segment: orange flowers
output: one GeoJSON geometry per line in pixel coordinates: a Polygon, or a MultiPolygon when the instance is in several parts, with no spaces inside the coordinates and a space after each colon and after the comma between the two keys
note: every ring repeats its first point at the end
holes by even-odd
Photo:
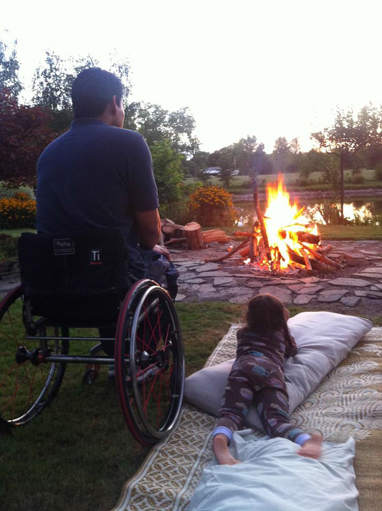
{"type": "Polygon", "coordinates": [[[196,191],[191,194],[188,205],[190,209],[194,214],[196,218],[203,226],[232,225],[235,218],[235,211],[232,200],[232,195],[223,188],[215,185],[208,185],[197,188],[196,191]]]}
{"type": "Polygon", "coordinates": [[[34,228],[36,224],[36,201],[32,199],[26,194],[22,192],[18,192],[11,198],[4,198],[0,200],[0,229],[34,228]]]}

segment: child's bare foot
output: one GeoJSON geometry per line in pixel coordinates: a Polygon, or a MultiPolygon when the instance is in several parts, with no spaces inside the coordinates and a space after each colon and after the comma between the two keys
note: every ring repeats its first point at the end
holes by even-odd
{"type": "Polygon", "coordinates": [[[312,434],[310,439],[306,441],[298,452],[299,455],[315,459],[318,459],[320,456],[322,448],[322,442],[323,440],[321,435],[317,434],[312,434]]]}
{"type": "Polygon", "coordinates": [[[228,440],[226,436],[222,434],[217,434],[213,440],[213,444],[212,448],[215,456],[220,465],[233,465],[238,464],[241,462],[233,458],[228,448],[228,440]]]}

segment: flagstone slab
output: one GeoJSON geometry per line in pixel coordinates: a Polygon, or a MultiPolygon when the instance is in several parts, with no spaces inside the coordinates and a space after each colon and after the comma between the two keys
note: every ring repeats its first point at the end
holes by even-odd
{"type": "Polygon", "coordinates": [[[305,284],[303,283],[298,284],[289,286],[287,287],[292,291],[298,293],[301,289],[305,287],[305,284]]]}
{"type": "Polygon", "coordinates": [[[248,273],[250,272],[244,273],[244,272],[242,273],[232,273],[231,275],[234,277],[254,278],[259,279],[268,280],[272,279],[272,276],[262,275],[257,274],[259,273],[248,273]]]}
{"type": "Polygon", "coordinates": [[[196,269],[197,272],[204,272],[216,270],[220,268],[220,264],[214,263],[207,263],[201,265],[197,268],[196,269]]]}
{"type": "Polygon", "coordinates": [[[195,279],[196,277],[200,277],[199,275],[188,271],[183,273],[183,272],[180,271],[179,274],[179,279],[180,281],[184,281],[192,279],[195,279]]]}
{"type": "Polygon", "coordinates": [[[176,302],[180,302],[184,300],[186,297],[187,296],[179,293],[178,293],[176,297],[176,301],[175,299],[176,302]]]}
{"type": "Polygon", "coordinates": [[[320,279],[316,277],[308,277],[299,279],[301,281],[307,284],[315,283],[320,281],[320,279]]]}
{"type": "Polygon", "coordinates": [[[339,300],[345,295],[348,293],[348,290],[344,290],[337,289],[333,290],[326,290],[321,293],[317,296],[318,301],[321,302],[335,302],[339,300]]]}
{"type": "MultiPolygon", "coordinates": [[[[190,278],[185,280],[184,283],[191,284],[201,284],[206,283],[206,279],[200,278],[197,275],[193,277],[195,278],[190,278]]],[[[182,281],[182,279],[179,280],[182,281]]]]}
{"type": "Polygon", "coordinates": [[[223,285],[231,283],[235,282],[233,281],[235,280],[231,277],[218,277],[214,278],[214,285],[216,286],[223,285]]]}
{"type": "Polygon", "coordinates": [[[265,283],[264,282],[256,279],[250,279],[245,283],[245,287],[254,288],[258,288],[263,287],[265,283]]]}
{"type": "Polygon", "coordinates": [[[266,285],[287,285],[289,288],[289,285],[298,284],[302,283],[297,279],[274,279],[276,280],[272,280],[266,285]]]}
{"type": "Polygon", "coordinates": [[[207,272],[199,273],[198,276],[202,278],[211,277],[228,277],[232,276],[228,273],[223,271],[211,271],[207,272]]]}
{"type": "Polygon", "coordinates": [[[335,278],[337,279],[330,280],[328,283],[335,286],[343,286],[358,287],[362,287],[369,286],[371,282],[364,280],[360,279],[348,278],[335,278]]]}
{"type": "Polygon", "coordinates": [[[324,289],[324,287],[323,285],[319,285],[313,286],[313,285],[311,286],[305,286],[297,292],[300,294],[303,294],[312,295],[316,294],[323,289],[324,289]]]}
{"type": "Polygon", "coordinates": [[[349,307],[353,307],[357,305],[360,302],[361,298],[356,296],[345,296],[341,298],[340,302],[349,307]]]}
{"type": "Polygon", "coordinates": [[[207,284],[209,283],[205,284],[199,285],[197,290],[198,294],[202,293],[206,294],[207,293],[215,293],[216,291],[215,287],[211,284],[207,284]]]}
{"type": "Polygon", "coordinates": [[[367,291],[358,291],[358,290],[354,292],[355,296],[360,297],[366,297],[367,295],[367,291]]]}
{"type": "Polygon", "coordinates": [[[371,288],[370,286],[370,290],[373,291],[377,291],[382,290],[382,284],[374,284],[371,288]]]}
{"type": "Polygon", "coordinates": [[[378,273],[355,273],[354,272],[353,277],[372,278],[381,278],[382,274],[378,273]]]}
{"type": "Polygon", "coordinates": [[[372,291],[367,291],[366,297],[369,298],[378,299],[382,299],[382,292],[372,291]]]}
{"type": "Polygon", "coordinates": [[[281,287],[275,286],[265,286],[259,289],[259,293],[267,293],[271,294],[275,296],[283,303],[290,303],[292,302],[291,295],[291,291],[287,288],[285,286],[281,287]]]}
{"type": "Polygon", "coordinates": [[[228,300],[231,303],[242,304],[246,304],[252,297],[256,295],[256,292],[252,292],[251,294],[244,293],[238,294],[232,297],[228,300]]]}
{"type": "Polygon", "coordinates": [[[382,274],[382,266],[378,266],[378,265],[373,267],[367,268],[362,270],[362,273],[373,273],[382,274]]]}
{"type": "Polygon", "coordinates": [[[309,303],[314,297],[314,295],[304,294],[300,294],[294,299],[293,303],[296,305],[305,305],[309,303]]]}

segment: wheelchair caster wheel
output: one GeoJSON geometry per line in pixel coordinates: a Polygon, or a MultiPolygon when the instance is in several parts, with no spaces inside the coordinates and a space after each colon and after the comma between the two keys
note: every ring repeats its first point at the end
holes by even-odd
{"type": "Polygon", "coordinates": [[[83,385],[88,384],[92,384],[97,377],[98,376],[98,372],[97,371],[93,369],[88,369],[84,374],[82,378],[82,383],[83,385]]]}

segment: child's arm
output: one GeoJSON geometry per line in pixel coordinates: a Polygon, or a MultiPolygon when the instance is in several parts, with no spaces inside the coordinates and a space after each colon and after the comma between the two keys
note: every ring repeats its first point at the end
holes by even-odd
{"type": "Polygon", "coordinates": [[[294,337],[289,333],[287,341],[287,344],[285,353],[285,357],[287,358],[295,356],[298,352],[298,350],[294,337]]]}

